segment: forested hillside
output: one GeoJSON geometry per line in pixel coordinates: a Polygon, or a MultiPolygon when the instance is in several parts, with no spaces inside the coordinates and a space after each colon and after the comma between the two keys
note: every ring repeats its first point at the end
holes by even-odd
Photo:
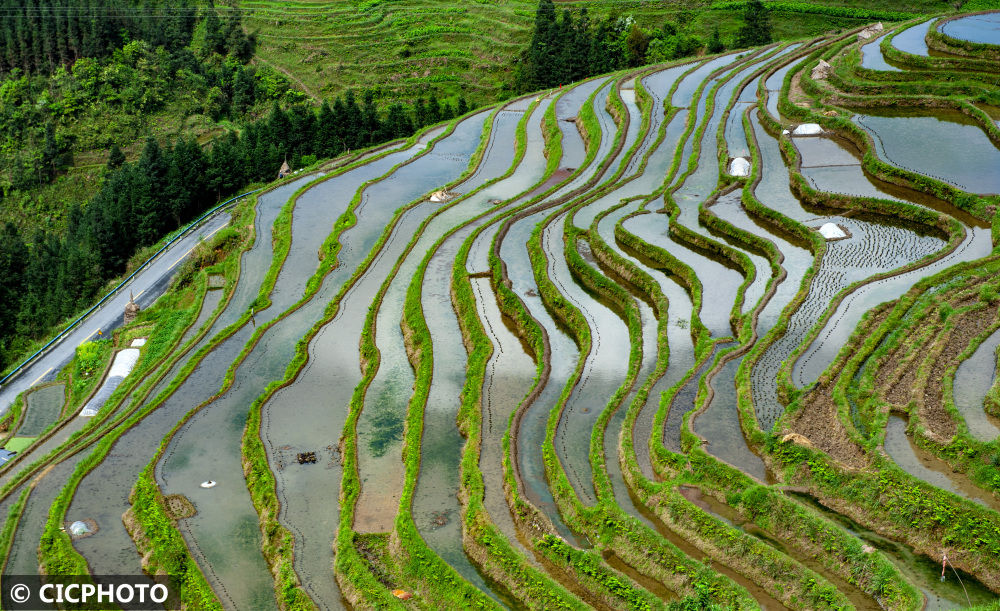
{"type": "Polygon", "coordinates": [[[241,25],[241,13],[177,3],[138,7],[115,2],[81,4],[81,10],[43,3],[3,6],[3,81],[0,85],[0,131],[3,135],[0,192],[4,239],[0,245],[0,369],[6,367],[36,339],[92,302],[106,282],[125,271],[130,257],[249,184],[272,179],[284,160],[296,168],[339,153],[411,134],[416,128],[466,112],[465,100],[445,105],[432,98],[407,108],[397,103],[380,110],[371,91],[358,98],[351,91],[322,105],[296,104],[303,97],[270,71],[250,65],[255,39],[241,25]]]}

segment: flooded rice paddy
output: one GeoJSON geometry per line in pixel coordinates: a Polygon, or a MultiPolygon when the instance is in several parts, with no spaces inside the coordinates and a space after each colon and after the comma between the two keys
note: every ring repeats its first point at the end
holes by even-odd
{"type": "MultiPolygon", "coordinates": [[[[989,323],[972,333],[944,395],[966,451],[980,461],[974,478],[949,464],[950,441],[917,440],[902,417],[844,387],[863,377],[847,357],[876,350],[864,316],[882,303],[902,303],[927,275],[958,284],[987,271],[1000,153],[984,127],[957,112],[856,110],[849,118],[875,142],[871,151],[860,150],[844,132],[794,138],[777,107],[786,75],[802,112],[819,122],[819,100],[798,89],[799,72],[813,67],[805,49],[834,48],[832,37],[603,76],[476,111],[346,168],[285,181],[253,201],[253,239],[241,254],[234,287],[217,276],[188,313],[188,325],[167,357],[117,377],[121,389],[67,402],[69,382],[34,388],[11,434],[36,440],[0,471],[0,510],[10,521],[4,571],[28,574],[65,553],[97,575],[149,570],[123,520],[139,473],[149,466],[166,509],[189,508],[154,526],[174,536],[174,552],[200,570],[219,609],[279,609],[295,596],[308,609],[379,608],[399,596],[420,608],[531,608],[535,592],[585,606],[623,608],[641,598],[772,609],[833,608],[801,585],[811,579],[851,609],[951,608],[992,601],[1000,588],[992,542],[975,544],[947,526],[915,515],[908,531],[883,535],[894,500],[856,493],[889,476],[1000,529],[1000,502],[988,484],[1000,422],[987,413],[1000,335],[989,323]],[[757,486],[786,491],[785,500],[834,533],[828,557],[817,556],[805,533],[752,520],[757,486]],[[732,535],[786,568],[779,578],[727,555],[732,535]],[[947,537],[956,567],[940,581],[940,561],[924,542],[947,537]],[[735,156],[752,160],[753,175],[739,180],[724,173],[735,156]],[[876,564],[881,580],[899,585],[890,601],[865,578],[876,564]],[[863,159],[869,151],[899,174],[874,176],[863,159]],[[77,519],[97,528],[80,538],[58,530],[77,519]],[[833,473],[851,493],[831,491],[816,474],[833,473]],[[70,417],[87,400],[95,402],[94,418],[70,417]],[[845,234],[827,241],[818,230],[829,222],[845,234]],[[790,452],[810,452],[795,469],[783,463],[790,452]],[[701,516],[701,528],[675,523],[676,515],[701,516]],[[815,491],[840,514],[791,489],[815,491]],[[826,435],[855,444],[851,458],[826,435]],[[861,544],[868,559],[835,546],[861,544]],[[337,259],[321,254],[333,235],[337,259]],[[782,416],[796,404],[794,427],[782,416]]],[[[887,64],[879,45],[889,35],[848,44],[830,59],[863,80],[867,69],[905,73],[907,63],[887,64]]],[[[994,43],[995,13],[947,21],[941,31],[955,39],[994,43]]],[[[925,20],[896,34],[890,44],[907,54],[928,56],[925,20]]]]}

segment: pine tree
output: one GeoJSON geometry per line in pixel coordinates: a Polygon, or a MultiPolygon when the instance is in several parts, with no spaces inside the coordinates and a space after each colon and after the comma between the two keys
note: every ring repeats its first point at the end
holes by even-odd
{"type": "Polygon", "coordinates": [[[414,126],[418,129],[429,123],[428,118],[427,109],[423,98],[418,98],[414,104],[414,108],[413,112],[414,116],[414,126]]]}
{"type": "Polygon", "coordinates": [[[557,23],[552,40],[553,51],[550,55],[551,69],[548,82],[543,85],[558,85],[571,83],[573,79],[573,55],[575,36],[575,27],[572,12],[568,10],[563,10],[557,23]]]}
{"type": "Polygon", "coordinates": [[[148,137],[140,157],[135,166],[136,176],[133,183],[136,188],[136,214],[138,242],[141,246],[154,243],[169,225],[167,222],[170,212],[164,195],[166,191],[166,181],[169,164],[155,138],[148,137]]]}
{"type": "Polygon", "coordinates": [[[722,51],[726,48],[721,39],[719,28],[715,25],[711,33],[706,47],[708,52],[714,54],[722,51]]]}
{"type": "Polygon", "coordinates": [[[222,27],[214,8],[211,2],[206,9],[205,22],[205,36],[204,47],[207,53],[212,53],[225,54],[225,39],[222,32],[222,27]]]}
{"type": "Polygon", "coordinates": [[[552,57],[556,51],[555,44],[555,39],[557,27],[555,7],[552,0],[540,0],[535,17],[535,25],[533,37],[524,60],[525,66],[522,77],[521,90],[526,91],[547,86],[552,80],[552,57]]]}
{"type": "Polygon", "coordinates": [[[113,144],[109,151],[107,164],[106,167],[110,170],[115,170],[121,167],[125,161],[125,156],[117,144],[113,144]]]}
{"type": "Polygon", "coordinates": [[[54,123],[51,119],[45,124],[44,146],[42,152],[42,162],[44,174],[46,182],[50,181],[54,178],[57,171],[63,167],[63,157],[62,150],[56,139],[54,123]]]}
{"type": "Polygon", "coordinates": [[[6,304],[0,311],[0,338],[5,338],[13,334],[16,328],[17,318],[17,308],[8,306],[19,303],[23,287],[23,273],[27,263],[26,248],[16,227],[8,222],[0,236],[0,303],[6,304]]]}
{"type": "Polygon", "coordinates": [[[626,47],[628,55],[628,65],[632,67],[640,66],[644,63],[649,43],[649,37],[639,28],[637,24],[633,23],[626,38],[626,47]]]}
{"type": "Polygon", "coordinates": [[[375,143],[379,137],[381,130],[381,125],[379,116],[375,102],[375,95],[374,91],[366,90],[363,97],[362,116],[362,128],[364,140],[363,145],[369,145],[375,143]]]}
{"type": "Polygon", "coordinates": [[[769,44],[773,41],[769,15],[769,11],[763,4],[761,0],[749,0],[743,15],[744,22],[737,34],[736,47],[751,47],[769,44]]]}
{"type": "Polygon", "coordinates": [[[590,22],[587,10],[584,6],[577,21],[571,47],[571,59],[570,80],[574,82],[588,77],[591,60],[590,56],[593,45],[590,22]]]}
{"type": "Polygon", "coordinates": [[[435,94],[432,92],[427,104],[427,124],[433,124],[442,120],[442,108],[435,94]]]}
{"type": "Polygon", "coordinates": [[[349,89],[344,96],[344,112],[343,119],[345,143],[348,149],[356,149],[360,147],[360,143],[364,141],[364,136],[361,132],[362,115],[353,91],[349,89]]]}
{"type": "Polygon", "coordinates": [[[318,112],[317,119],[317,127],[313,142],[313,149],[318,156],[331,157],[337,154],[338,150],[335,129],[335,119],[333,110],[328,101],[324,100],[318,112]]]}

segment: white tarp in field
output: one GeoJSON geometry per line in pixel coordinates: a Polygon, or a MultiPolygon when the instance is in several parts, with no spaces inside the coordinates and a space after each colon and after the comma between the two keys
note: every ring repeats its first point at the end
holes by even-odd
{"type": "Polygon", "coordinates": [[[747,159],[742,157],[737,157],[731,161],[728,172],[732,176],[745,177],[750,175],[751,165],[747,159]]]}
{"type": "Polygon", "coordinates": [[[827,240],[833,240],[846,238],[847,234],[837,225],[831,222],[828,222],[821,226],[819,230],[820,234],[827,240]]]}
{"type": "Polygon", "coordinates": [[[110,396],[132,370],[139,359],[140,353],[139,348],[126,348],[117,353],[104,383],[83,408],[80,413],[80,417],[94,417],[104,405],[110,396]]]}
{"type": "Polygon", "coordinates": [[[793,135],[817,135],[823,133],[823,129],[819,124],[813,123],[806,123],[798,126],[793,130],[793,135]]]}

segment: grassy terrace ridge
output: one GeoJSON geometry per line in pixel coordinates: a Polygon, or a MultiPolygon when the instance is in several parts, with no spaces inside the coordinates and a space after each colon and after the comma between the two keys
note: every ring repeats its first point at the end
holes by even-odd
{"type": "MultiPolygon", "coordinates": [[[[833,590],[826,586],[828,589],[818,595],[820,597],[814,597],[805,604],[810,608],[815,608],[819,604],[823,604],[820,602],[825,597],[827,602],[831,602],[835,604],[843,604],[843,600],[839,601],[837,600],[833,590]]],[[[634,462],[635,459],[633,451],[627,458],[623,455],[623,470],[631,471],[630,485],[636,486],[636,480],[640,477],[638,467],[634,462]],[[629,463],[629,458],[631,458],[632,463],[629,463]]],[[[639,286],[651,286],[656,287],[655,292],[657,293],[656,300],[661,303],[662,308],[665,304],[659,301],[662,299],[662,294],[659,293],[659,289],[650,281],[652,280],[647,277],[640,281],[639,286]]],[[[666,364],[666,359],[661,355],[659,366],[658,374],[651,377],[648,383],[650,386],[655,380],[657,376],[662,374],[666,364]]],[[[633,331],[633,346],[635,350],[639,347],[635,344],[636,338],[634,325],[638,322],[633,318],[636,314],[631,314],[629,317],[630,322],[629,326],[633,331]]],[[[766,557],[768,556],[767,547],[768,546],[757,546],[758,550],[754,553],[762,554],[766,557]]],[[[644,500],[649,499],[647,490],[642,490],[639,494],[644,500]]],[[[643,273],[633,268],[633,269],[630,273],[630,277],[635,278],[638,273],[643,273]]],[[[780,563],[786,561],[776,558],[773,559],[769,558],[764,563],[776,561],[780,563]]],[[[595,240],[594,230],[597,220],[591,228],[591,240],[595,240]]],[[[606,490],[609,488],[610,484],[605,481],[602,487],[606,490]]],[[[624,261],[619,259],[618,264],[621,265],[628,265],[624,261]]],[[[680,510],[680,506],[675,502],[674,506],[676,510],[680,510]]],[[[681,504],[686,504],[684,500],[679,500],[679,497],[674,497],[678,499],[681,504]]],[[[700,518],[711,522],[711,518],[705,517],[700,518]]],[[[735,92],[734,95],[730,102],[735,101],[735,92]]],[[[741,84],[745,84],[750,80],[749,78],[741,84]]],[[[717,529],[721,527],[721,524],[714,527],[717,529]]],[[[621,297],[618,298],[615,302],[620,302],[621,297]]],[[[809,578],[810,579],[815,579],[815,575],[809,578]]],[[[711,111],[707,109],[706,113],[710,113],[711,111]]],[[[735,68],[731,74],[735,74],[735,68]]],[[[721,125],[724,125],[724,121],[720,126],[720,132],[721,130],[721,125]]],[[[612,253],[609,257],[615,257],[612,253]]],[[[737,230],[737,234],[742,233],[737,230]]],[[[609,403],[609,409],[612,407],[609,403]]],[[[733,231],[735,228],[731,228],[733,231]]],[[[646,390],[648,391],[648,386],[646,390]]]]}
{"type": "MultiPolygon", "coordinates": [[[[811,473],[797,473],[793,479],[804,483],[820,497],[821,501],[857,517],[863,516],[862,521],[870,521],[876,516],[872,512],[871,497],[863,496],[865,488],[872,488],[871,477],[860,473],[853,473],[831,466],[822,455],[802,447],[778,442],[774,437],[766,441],[766,456],[775,459],[774,467],[796,464],[801,464],[803,460],[809,464],[811,473]],[[839,496],[830,486],[836,479],[838,488],[847,493],[843,499],[867,508],[859,513],[851,506],[836,502],[834,498],[839,496]]],[[[925,177],[914,176],[910,173],[892,167],[887,171],[882,166],[887,164],[873,161],[870,140],[859,136],[861,148],[866,151],[866,168],[873,168],[878,171],[891,172],[901,180],[906,180],[907,186],[926,187],[922,190],[929,191],[934,187],[933,193],[938,196],[951,195],[951,201],[956,204],[966,204],[965,208],[979,213],[983,204],[950,188],[946,189],[925,177]]],[[[874,464],[882,482],[877,487],[882,493],[879,500],[882,504],[878,514],[881,516],[888,515],[883,512],[886,505],[901,504],[895,509],[896,515],[913,515],[912,510],[902,508],[913,501],[907,500],[905,495],[893,495],[891,491],[905,489],[906,485],[900,485],[900,480],[905,480],[910,477],[882,462],[874,464]]],[[[791,112],[809,120],[817,121],[829,128],[839,128],[846,131],[852,125],[842,120],[833,119],[796,107],[785,100],[793,74],[789,73],[785,80],[780,107],[786,112],[791,112]]],[[[918,549],[926,549],[923,544],[917,543],[925,535],[919,532],[919,527],[915,532],[913,527],[925,523],[916,520],[909,523],[906,538],[918,549]]],[[[927,496],[921,505],[934,504],[942,502],[936,497],[940,492],[914,481],[913,486],[927,496]]],[[[882,522],[875,527],[889,528],[888,524],[882,522]]],[[[957,511],[973,511],[979,513],[978,509],[969,508],[957,511]]],[[[793,150],[784,145],[783,153],[788,153],[793,150]]],[[[985,515],[979,519],[985,519],[989,523],[993,519],[985,515]]],[[[806,70],[811,64],[806,62],[801,69],[806,70]]],[[[791,472],[785,467],[784,472],[787,477],[791,472]]],[[[753,420],[744,419],[744,426],[753,420]]],[[[967,562],[978,562],[970,557],[967,562]]],[[[809,77],[803,73],[803,82],[809,77]]],[[[922,528],[934,528],[928,524],[922,528]]],[[[983,523],[985,529],[992,528],[983,523]]],[[[854,135],[860,136],[855,128],[854,135]]],[[[789,141],[782,139],[783,145],[789,141]]]]}
{"type": "MultiPolygon", "coordinates": [[[[577,341],[583,348],[576,372],[564,388],[561,396],[549,419],[544,450],[549,479],[558,481],[556,498],[560,511],[571,525],[630,563],[640,573],[696,597],[706,589],[714,589],[717,600],[744,605],[740,592],[697,564],[691,565],[684,562],[678,550],[622,512],[609,496],[608,483],[602,469],[600,433],[614,408],[624,397],[624,389],[632,383],[623,385],[600,418],[591,438],[591,459],[601,498],[598,507],[591,509],[584,508],[576,497],[554,452],[552,441],[558,416],[578,377],[590,345],[588,326],[579,318],[580,314],[562,299],[539,270],[539,227],[528,244],[535,268],[535,275],[547,307],[572,330],[577,341]],[[663,568],[673,566],[673,572],[689,573],[678,580],[663,568]]],[[[545,550],[562,549],[575,572],[593,575],[596,581],[588,580],[590,589],[607,590],[610,577],[607,572],[596,571],[592,560],[580,553],[573,554],[557,539],[548,533],[535,543],[545,550]]],[[[575,252],[575,233],[569,230],[567,257],[571,272],[579,278],[585,278],[585,287],[608,286],[593,275],[575,252]]],[[[570,211],[565,222],[567,227],[571,226],[574,211],[592,198],[579,202],[572,202],[563,208],[570,211]]],[[[622,163],[618,172],[596,196],[612,187],[626,165],[630,152],[622,163]]],[[[641,599],[624,588],[617,595],[639,605],[641,599]]],[[[633,349],[630,359],[631,378],[635,375],[637,352],[633,349]]],[[[637,318],[632,314],[629,325],[633,338],[637,328],[637,318]]],[[[540,227],[558,217],[563,211],[556,209],[540,227]]]]}
{"type": "MultiPolygon", "coordinates": [[[[50,514],[40,556],[43,564],[52,563],[48,571],[54,574],[85,574],[83,559],[71,546],[65,533],[59,532],[76,487],[86,474],[105,458],[117,439],[146,415],[163,404],[212,350],[253,318],[250,310],[241,314],[240,319],[219,332],[197,351],[183,367],[181,371],[157,397],[143,406],[156,380],[150,381],[144,394],[133,399],[131,409],[119,415],[114,428],[99,432],[100,439],[89,456],[77,465],[76,470],[56,501],[50,514]]],[[[292,198],[285,206],[274,222],[272,263],[264,278],[253,307],[263,309],[271,305],[268,296],[276,281],[278,273],[290,247],[290,216],[296,198],[292,198]]],[[[192,408],[176,426],[174,432],[201,408],[209,404],[229,388],[235,368],[270,325],[262,325],[244,348],[242,355],[227,371],[221,389],[203,404],[192,408]]],[[[240,271],[239,258],[229,258],[224,269],[230,291],[213,316],[213,320],[228,304],[235,281],[240,271]]],[[[253,205],[244,206],[244,220],[252,221],[259,194],[251,200],[253,205]]],[[[254,242],[253,222],[248,222],[251,230],[244,238],[243,246],[248,247],[254,242]]],[[[172,436],[173,432],[163,440],[151,466],[155,464],[172,436]]],[[[318,287],[318,283],[307,289],[307,295],[300,303],[304,303],[318,287]]],[[[206,590],[208,585],[199,583],[196,588],[192,585],[192,593],[206,590]]],[[[115,392],[124,401],[126,388],[119,387],[115,392]]],[[[172,327],[161,325],[156,328],[159,333],[169,331],[172,327]]],[[[140,519],[145,515],[155,518],[156,514],[137,512],[136,517],[140,519]]],[[[201,339],[201,335],[188,341],[191,348],[201,339]]],[[[164,365],[160,370],[160,376],[166,375],[169,367],[164,365]]],[[[77,452],[88,447],[81,444],[70,451],[77,452]]],[[[207,333],[211,320],[204,325],[202,334],[207,333]]],[[[174,364],[184,355],[182,351],[174,357],[174,364]]],[[[174,332],[175,341],[180,338],[181,329],[174,332]]],[[[152,346],[164,343],[153,337],[152,346]]],[[[106,405],[115,405],[113,394],[106,405]]],[[[204,294],[205,281],[203,278],[201,298],[204,294]]],[[[133,381],[143,380],[141,376],[133,377],[133,381]]],[[[179,542],[180,533],[172,535],[179,542]]]]}

